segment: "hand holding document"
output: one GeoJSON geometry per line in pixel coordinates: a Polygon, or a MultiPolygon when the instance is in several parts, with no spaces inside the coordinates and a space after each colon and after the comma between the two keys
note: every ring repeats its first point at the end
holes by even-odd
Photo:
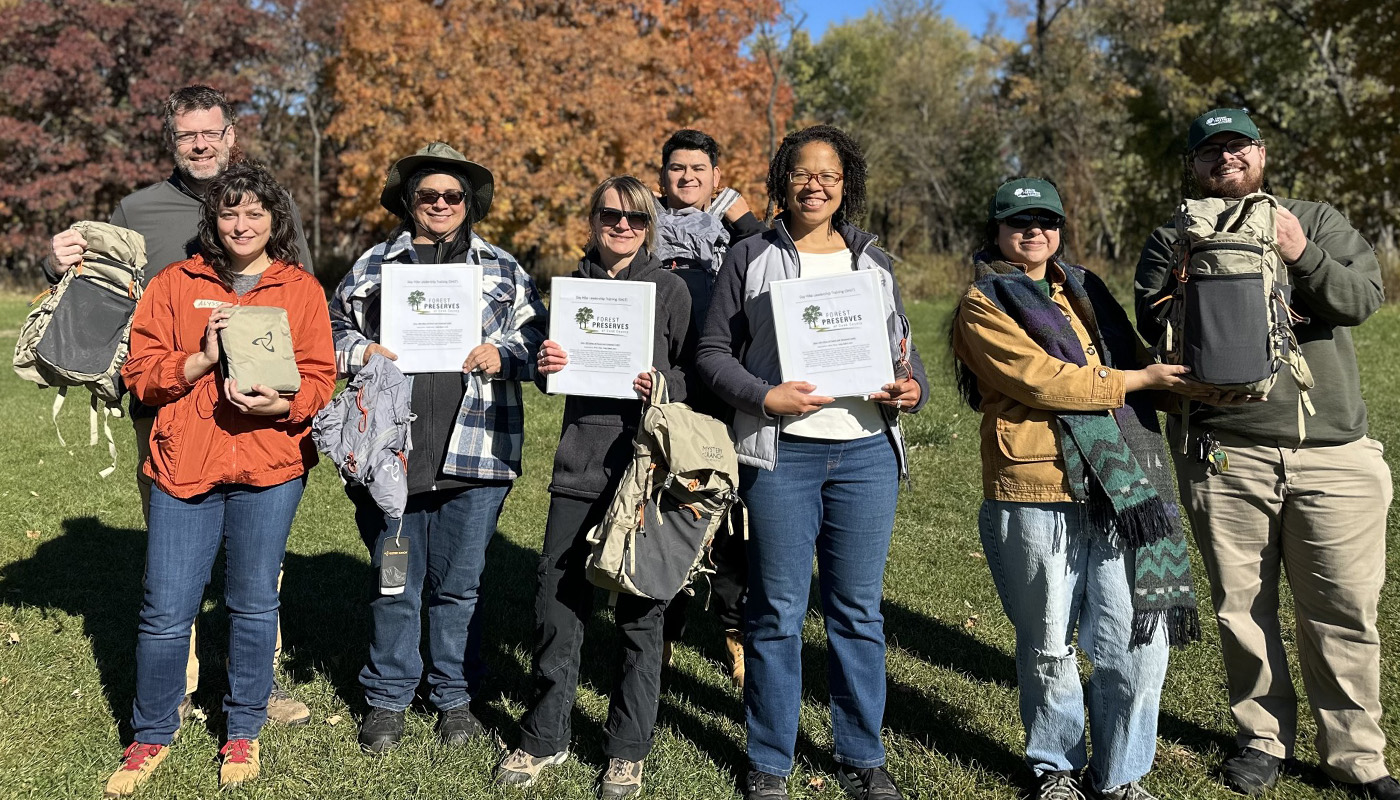
{"type": "Polygon", "coordinates": [[[478,266],[463,264],[383,264],[382,269],[380,303],[380,344],[397,355],[396,365],[405,373],[459,372],[470,351],[482,342],[481,303],[482,268],[478,266]]]}
{"type": "Polygon", "coordinates": [[[555,278],[551,285],[550,326],[549,338],[567,353],[567,365],[546,377],[548,393],[636,399],[639,395],[633,383],[639,374],[651,369],[653,358],[655,303],[655,287],[653,283],[579,278],[555,278]]]}
{"type": "Polygon", "coordinates": [[[831,397],[865,396],[879,392],[895,380],[886,325],[887,316],[878,275],[868,269],[835,275],[774,281],[770,285],[781,372],[784,381],[807,381],[816,386],[815,393],[831,397]]]}

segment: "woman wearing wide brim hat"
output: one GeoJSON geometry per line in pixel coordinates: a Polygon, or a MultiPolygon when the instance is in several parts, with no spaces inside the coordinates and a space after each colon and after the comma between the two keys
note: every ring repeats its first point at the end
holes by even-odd
{"type": "Polygon", "coordinates": [[[377,754],[394,746],[403,735],[405,712],[426,669],[419,650],[424,589],[427,585],[427,701],[438,711],[437,736],[444,745],[459,745],[484,731],[469,709],[485,671],[480,652],[482,615],[478,611],[478,597],[486,550],[508,492],[521,471],[523,420],[520,380],[530,377],[545,330],[546,311],[535,284],[511,255],[480,238],[471,227],[489,211],[494,191],[492,174],[445,143],[435,142],[395,162],[389,169],[379,202],[402,221],[389,237],[362,255],[338,287],[330,305],[338,368],[342,376],[354,375],[376,354],[393,361],[398,357],[378,343],[380,279],[385,264],[477,265],[483,269],[481,344],[464,348],[461,371],[412,375],[410,451],[405,464],[409,498],[401,519],[390,518],[362,487],[346,489],[355,507],[355,520],[378,577],[387,543],[407,552],[404,585],[394,594],[377,585],[370,598],[371,636],[368,661],[359,676],[370,711],[360,725],[359,742],[363,750],[377,754]]]}

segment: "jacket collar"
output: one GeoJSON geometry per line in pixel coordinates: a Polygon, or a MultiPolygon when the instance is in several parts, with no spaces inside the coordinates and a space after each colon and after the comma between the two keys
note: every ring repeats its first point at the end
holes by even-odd
{"type": "MultiPolygon", "coordinates": [[[[855,256],[860,256],[878,239],[875,235],[860,229],[849,222],[844,222],[837,228],[837,232],[855,256]]],[[[795,243],[785,224],[785,215],[781,215],[774,220],[773,230],[777,232],[780,242],[791,251],[796,251],[795,243]]]]}
{"type": "Polygon", "coordinates": [[[646,279],[649,274],[661,269],[660,261],[643,246],[636,254],[629,266],[620,271],[617,276],[610,276],[606,268],[602,266],[596,247],[590,247],[578,264],[578,273],[584,277],[591,278],[638,281],[646,279]]]}
{"type": "MultiPolygon", "coordinates": [[[[273,261],[263,273],[258,283],[258,288],[285,283],[296,277],[295,273],[301,267],[280,261],[273,261]]],[[[202,254],[197,254],[194,258],[187,260],[179,265],[184,272],[193,277],[207,279],[224,285],[211,265],[206,262],[202,254]]]]}

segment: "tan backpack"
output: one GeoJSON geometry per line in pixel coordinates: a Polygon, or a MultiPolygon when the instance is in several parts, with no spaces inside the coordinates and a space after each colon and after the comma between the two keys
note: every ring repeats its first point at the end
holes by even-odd
{"type": "Polygon", "coordinates": [[[593,545],[587,564],[588,580],[607,590],[668,601],[702,574],[713,573],[708,551],[717,531],[730,517],[730,510],[738,500],[738,462],[726,425],[681,403],[668,403],[665,378],[653,370],[652,399],[646,404],[634,441],[634,453],[601,523],[589,532],[588,539],[593,545]]]}

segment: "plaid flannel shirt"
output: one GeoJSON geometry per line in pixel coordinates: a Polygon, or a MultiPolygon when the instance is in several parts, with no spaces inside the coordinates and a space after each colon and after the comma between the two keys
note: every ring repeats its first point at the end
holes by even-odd
{"type": "MultiPolygon", "coordinates": [[[[547,310],[533,281],[512,256],[473,234],[467,263],[483,267],[482,329],[484,341],[498,346],[502,372],[488,380],[475,373],[464,375],[464,398],[449,442],[443,472],[460,478],[479,480],[513,480],[521,474],[523,439],[523,410],[521,383],[535,380],[537,351],[546,334],[547,310]]],[[[338,371],[342,377],[355,374],[363,364],[367,347],[378,340],[380,320],[378,298],[382,263],[419,263],[410,233],[404,232],[396,240],[380,243],[362,255],[342,281],[329,303],[338,371]]]]}

